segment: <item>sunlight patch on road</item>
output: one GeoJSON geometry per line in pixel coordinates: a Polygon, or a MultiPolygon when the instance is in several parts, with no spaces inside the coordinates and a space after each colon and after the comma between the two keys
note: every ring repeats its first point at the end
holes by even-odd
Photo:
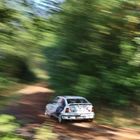
{"type": "Polygon", "coordinates": [[[54,91],[50,89],[44,87],[36,86],[29,86],[25,87],[25,88],[18,91],[18,93],[24,94],[28,94],[41,93],[53,93],[54,91]]]}
{"type": "Polygon", "coordinates": [[[119,138],[124,138],[124,140],[126,139],[129,140],[140,140],[138,139],[140,135],[136,132],[134,131],[130,132],[126,131],[126,132],[122,130],[118,131],[119,132],[115,131],[117,132],[109,131],[107,132],[111,134],[113,134],[116,138],[117,136],[119,140],[119,138]]]}

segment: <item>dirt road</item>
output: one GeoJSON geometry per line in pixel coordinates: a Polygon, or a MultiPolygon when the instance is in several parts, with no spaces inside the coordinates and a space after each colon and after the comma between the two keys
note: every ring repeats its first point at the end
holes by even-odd
{"type": "Polygon", "coordinates": [[[36,85],[32,85],[34,86],[28,86],[18,92],[24,96],[20,99],[20,100],[16,102],[6,110],[6,113],[14,115],[17,119],[22,125],[22,127],[17,131],[22,135],[26,135],[29,139],[33,139],[34,131],[35,128],[39,127],[44,123],[51,125],[54,133],[58,134],[58,140],[140,140],[140,133],[138,130],[127,128],[114,128],[109,126],[99,125],[96,124],[96,121],[92,123],[86,122],[67,122],[64,124],[59,124],[56,119],[45,118],[44,115],[44,109],[46,104],[51,96],[52,96],[53,92],[47,88],[36,85]]]}

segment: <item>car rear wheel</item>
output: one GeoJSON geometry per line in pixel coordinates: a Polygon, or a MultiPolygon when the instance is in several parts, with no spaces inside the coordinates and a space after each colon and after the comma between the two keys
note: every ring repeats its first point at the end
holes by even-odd
{"type": "Polygon", "coordinates": [[[59,115],[58,118],[58,122],[61,123],[64,121],[65,120],[63,120],[61,115],[59,115]]]}
{"type": "Polygon", "coordinates": [[[92,119],[88,119],[88,122],[92,122],[94,120],[92,119]]]}
{"type": "Polygon", "coordinates": [[[45,113],[45,117],[51,118],[49,117],[51,117],[51,113],[50,115],[46,109],[45,113]]]}

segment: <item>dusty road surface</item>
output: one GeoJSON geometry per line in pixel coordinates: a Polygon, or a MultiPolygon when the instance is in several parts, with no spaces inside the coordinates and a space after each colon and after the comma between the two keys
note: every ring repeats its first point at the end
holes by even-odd
{"type": "Polygon", "coordinates": [[[39,85],[31,85],[33,86],[28,86],[18,91],[21,94],[23,94],[22,98],[14,103],[6,109],[5,113],[11,114],[15,116],[17,119],[22,125],[18,132],[21,135],[23,135],[27,137],[27,139],[34,139],[34,130],[44,124],[44,123],[52,126],[53,132],[57,134],[58,136],[56,140],[140,140],[140,133],[138,130],[127,128],[114,128],[109,126],[101,125],[97,125],[95,121],[91,123],[87,122],[67,122],[63,124],[59,124],[56,119],[49,118],[45,118],[44,113],[44,109],[46,104],[53,93],[54,92],[46,88],[39,85]]]}

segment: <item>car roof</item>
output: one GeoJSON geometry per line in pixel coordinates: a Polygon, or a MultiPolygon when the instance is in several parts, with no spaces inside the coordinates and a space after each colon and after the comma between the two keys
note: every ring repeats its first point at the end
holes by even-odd
{"type": "Polygon", "coordinates": [[[73,99],[74,98],[75,99],[77,98],[80,99],[78,98],[85,99],[84,97],[80,96],[71,96],[65,95],[67,96],[59,96],[57,97],[62,97],[66,99],[73,99]]]}

